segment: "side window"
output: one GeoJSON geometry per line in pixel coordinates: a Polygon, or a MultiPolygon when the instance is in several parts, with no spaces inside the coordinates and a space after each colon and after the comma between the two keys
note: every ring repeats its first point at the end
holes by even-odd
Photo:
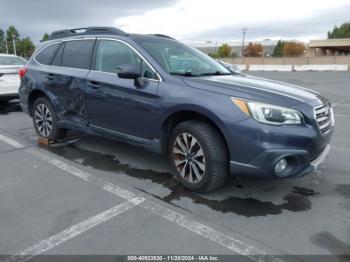
{"type": "Polygon", "coordinates": [[[50,45],[42,50],[43,51],[40,51],[38,55],[36,55],[35,59],[40,63],[46,65],[50,64],[52,58],[59,44],[60,43],[57,43],[50,45]]]}
{"type": "Polygon", "coordinates": [[[65,45],[62,58],[62,63],[61,63],[63,67],[77,68],[80,69],[90,69],[90,65],[93,46],[94,44],[94,40],[72,40],[74,41],[69,41],[65,43],[65,45]]]}
{"type": "Polygon", "coordinates": [[[62,44],[61,45],[56,53],[56,54],[53,59],[51,63],[51,65],[56,66],[60,66],[61,64],[62,56],[64,47],[64,43],[62,44]]]}
{"type": "Polygon", "coordinates": [[[116,70],[119,65],[130,64],[134,65],[142,70],[143,77],[147,78],[156,79],[155,75],[152,69],[140,58],[138,54],[133,51],[130,47],[123,43],[111,40],[100,40],[97,51],[96,56],[95,70],[98,71],[112,73],[116,73],[116,70]]]}

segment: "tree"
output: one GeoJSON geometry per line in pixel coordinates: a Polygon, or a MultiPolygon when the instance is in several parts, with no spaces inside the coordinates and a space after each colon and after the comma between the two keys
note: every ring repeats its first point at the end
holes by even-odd
{"type": "Polygon", "coordinates": [[[35,46],[34,45],[29,37],[27,37],[19,41],[18,47],[18,51],[17,54],[25,58],[29,58],[34,51],[35,50],[35,46]]]}
{"type": "Polygon", "coordinates": [[[13,44],[13,40],[14,40],[17,47],[19,40],[19,34],[17,30],[14,26],[9,26],[8,30],[6,32],[6,39],[8,47],[9,54],[10,53],[14,53],[13,44]]]}
{"type": "Polygon", "coordinates": [[[209,56],[215,59],[218,58],[219,58],[217,53],[208,53],[209,56]]]}
{"type": "Polygon", "coordinates": [[[328,39],[341,38],[350,38],[350,21],[342,24],[340,27],[334,26],[333,30],[332,31],[328,31],[328,39]]]}
{"type": "Polygon", "coordinates": [[[45,33],[40,41],[41,42],[47,41],[49,39],[49,35],[46,33],[45,33]]]}
{"type": "Polygon", "coordinates": [[[231,52],[230,58],[231,57],[232,58],[236,58],[237,57],[237,53],[235,52],[231,52]]]}
{"type": "Polygon", "coordinates": [[[283,51],[285,43],[284,41],[280,40],[279,40],[276,45],[273,51],[272,56],[275,57],[282,57],[283,55],[283,51]]]}
{"type": "Polygon", "coordinates": [[[262,55],[262,45],[258,43],[249,43],[247,47],[245,49],[245,56],[252,57],[257,57],[262,55]]]}
{"type": "Polygon", "coordinates": [[[14,26],[10,26],[6,31],[6,35],[3,30],[0,29],[0,53],[6,53],[6,47],[5,43],[7,42],[8,50],[8,52],[13,54],[14,53],[13,46],[13,39],[15,40],[16,50],[16,54],[25,58],[29,58],[31,56],[35,49],[35,47],[33,43],[29,37],[28,37],[21,39],[20,40],[19,33],[17,30],[14,26]]]}
{"type": "Polygon", "coordinates": [[[1,28],[0,31],[0,53],[6,53],[5,40],[5,34],[3,30],[1,28]]]}
{"type": "Polygon", "coordinates": [[[218,49],[217,53],[218,57],[222,58],[226,57],[230,57],[232,50],[232,48],[227,44],[225,43],[221,45],[218,49]]]}
{"type": "Polygon", "coordinates": [[[292,57],[299,56],[303,55],[305,50],[305,46],[303,43],[295,42],[285,42],[284,45],[283,51],[283,55],[286,56],[292,57]]]}

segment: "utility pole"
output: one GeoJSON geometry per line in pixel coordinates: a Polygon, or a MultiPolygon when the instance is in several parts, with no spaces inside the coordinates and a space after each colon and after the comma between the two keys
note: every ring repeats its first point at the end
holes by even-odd
{"type": "Polygon", "coordinates": [[[244,55],[244,51],[245,39],[246,31],[249,29],[245,28],[242,28],[242,46],[241,55],[243,59],[244,55]]]}
{"type": "Polygon", "coordinates": [[[7,40],[5,38],[5,43],[6,51],[7,55],[9,53],[8,50],[7,40]]]}
{"type": "Polygon", "coordinates": [[[12,39],[13,43],[14,53],[16,56],[16,46],[14,36],[12,33],[12,39]]]}

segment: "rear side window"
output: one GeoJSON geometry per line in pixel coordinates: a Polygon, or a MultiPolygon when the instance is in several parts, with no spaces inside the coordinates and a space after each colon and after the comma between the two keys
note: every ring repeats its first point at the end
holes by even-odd
{"type": "Polygon", "coordinates": [[[62,44],[59,48],[57,52],[56,53],[56,54],[51,63],[51,65],[56,66],[60,66],[61,64],[62,57],[64,46],[64,44],[62,44]]]}
{"type": "Polygon", "coordinates": [[[77,68],[80,69],[88,69],[90,68],[91,58],[94,42],[94,40],[73,40],[75,41],[70,41],[65,43],[65,45],[62,58],[62,63],[61,63],[63,67],[77,68]]]}
{"type": "Polygon", "coordinates": [[[57,48],[59,44],[60,43],[57,43],[50,45],[42,50],[43,51],[40,51],[38,55],[36,55],[35,59],[40,63],[45,65],[49,65],[57,48]]]}

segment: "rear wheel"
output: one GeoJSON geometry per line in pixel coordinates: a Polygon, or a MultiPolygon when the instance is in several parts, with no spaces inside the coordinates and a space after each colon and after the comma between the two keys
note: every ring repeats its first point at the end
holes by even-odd
{"type": "Polygon", "coordinates": [[[41,97],[35,100],[32,112],[33,112],[33,120],[36,131],[39,136],[52,140],[56,140],[61,139],[66,135],[67,130],[57,127],[57,117],[53,107],[48,99],[44,97],[41,97]]]}
{"type": "Polygon", "coordinates": [[[168,154],[171,166],[175,176],[182,185],[191,190],[199,192],[208,192],[218,188],[224,183],[228,173],[228,156],[225,144],[222,137],[216,129],[211,125],[207,123],[193,120],[194,121],[186,121],[179,124],[174,128],[171,134],[168,147],[168,154]]]}

